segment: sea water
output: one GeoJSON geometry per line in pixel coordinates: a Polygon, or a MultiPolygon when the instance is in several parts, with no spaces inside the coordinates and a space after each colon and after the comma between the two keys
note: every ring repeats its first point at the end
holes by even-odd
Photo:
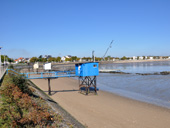
{"type": "Polygon", "coordinates": [[[97,78],[97,85],[101,91],[102,90],[107,91],[113,93],[133,99],[153,104],[164,107],[170,108],[170,75],[139,75],[135,73],[152,73],[166,71],[170,71],[170,61],[162,61],[160,62],[150,62],[132,63],[114,64],[116,63],[110,64],[100,65],[100,69],[117,69],[119,70],[131,74],[122,74],[104,73],[100,73],[98,77],[97,78]]]}
{"type": "Polygon", "coordinates": [[[118,63],[106,64],[100,65],[99,69],[114,69],[119,70],[123,72],[130,73],[152,73],[166,71],[170,71],[170,59],[169,61],[165,61],[153,62],[141,62],[125,63],[118,63]]]}

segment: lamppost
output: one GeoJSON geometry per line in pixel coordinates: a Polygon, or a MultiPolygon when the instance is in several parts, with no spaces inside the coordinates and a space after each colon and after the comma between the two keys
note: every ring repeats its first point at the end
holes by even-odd
{"type": "Polygon", "coordinates": [[[0,68],[1,66],[1,51],[2,47],[0,47],[0,68]]]}
{"type": "Polygon", "coordinates": [[[92,59],[94,63],[95,61],[94,49],[92,52],[92,59]]]}

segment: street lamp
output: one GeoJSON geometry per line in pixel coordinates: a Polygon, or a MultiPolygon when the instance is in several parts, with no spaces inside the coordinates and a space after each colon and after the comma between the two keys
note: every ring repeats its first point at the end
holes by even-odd
{"type": "Polygon", "coordinates": [[[94,49],[92,52],[92,59],[94,63],[95,61],[94,49]]]}
{"type": "Polygon", "coordinates": [[[2,47],[0,47],[0,68],[1,66],[1,51],[2,47]]]}

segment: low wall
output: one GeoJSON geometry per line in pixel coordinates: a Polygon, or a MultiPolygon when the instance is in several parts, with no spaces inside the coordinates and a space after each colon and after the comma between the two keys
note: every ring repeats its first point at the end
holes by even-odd
{"type": "Polygon", "coordinates": [[[0,66],[0,82],[5,73],[7,69],[7,66],[0,66]]]}

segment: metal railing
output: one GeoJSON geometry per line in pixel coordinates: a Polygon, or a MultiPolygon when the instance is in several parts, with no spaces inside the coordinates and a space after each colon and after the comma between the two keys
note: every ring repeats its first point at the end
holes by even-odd
{"type": "Polygon", "coordinates": [[[7,69],[7,75],[9,73],[16,74],[20,74],[25,76],[25,78],[30,79],[37,79],[52,78],[67,77],[74,77],[75,75],[75,71],[74,70],[72,71],[59,71],[45,72],[32,72],[24,73],[20,73],[12,69],[7,69]]]}
{"type": "Polygon", "coordinates": [[[54,72],[37,72],[39,73],[33,72],[27,73],[23,73],[26,77],[28,79],[39,79],[48,78],[52,78],[67,77],[74,77],[75,75],[75,71],[56,71],[54,72]]]}

